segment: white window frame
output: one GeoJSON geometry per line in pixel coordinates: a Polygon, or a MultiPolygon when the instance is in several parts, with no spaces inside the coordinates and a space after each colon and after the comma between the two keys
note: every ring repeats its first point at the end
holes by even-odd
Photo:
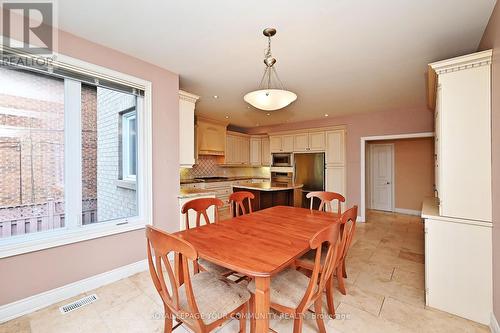
{"type": "MultiPolygon", "coordinates": [[[[130,152],[130,120],[135,119],[136,121],[136,128],[138,128],[137,115],[137,109],[135,109],[127,112],[121,115],[122,128],[121,130],[122,158],[122,180],[133,182],[135,182],[137,178],[136,174],[130,174],[130,160],[131,159],[130,152]]],[[[138,169],[137,167],[138,162],[136,159],[136,173],[138,169]]],[[[135,156],[131,158],[138,158],[135,156]]]]}
{"type": "MultiPolygon", "coordinates": [[[[136,112],[137,116],[137,143],[138,147],[137,166],[137,185],[138,216],[81,226],[81,201],[73,207],[65,207],[65,211],[74,212],[65,217],[66,226],[62,228],[10,237],[5,239],[0,239],[0,259],[31,252],[107,236],[144,228],[148,224],[153,224],[152,187],[152,87],[151,82],[146,80],[60,54],[54,53],[54,58],[58,63],[100,78],[138,87],[144,90],[144,98],[137,98],[136,112]]],[[[72,195],[81,195],[81,182],[75,189],[75,184],[80,182],[72,182],[70,188],[66,182],[71,182],[71,175],[81,178],[81,149],[75,149],[71,158],[65,158],[65,201],[72,195]]],[[[65,143],[72,142],[72,146],[81,147],[81,131],[75,132],[81,125],[80,121],[72,121],[71,128],[65,127],[65,143]],[[72,133],[79,133],[79,135],[72,135],[72,133]]],[[[80,116],[81,104],[74,100],[72,102],[65,100],[65,126],[69,124],[70,109],[79,111],[73,113],[73,117],[80,116]]],[[[65,79],[66,89],[80,89],[81,82],[65,79]]],[[[65,150],[66,155],[71,150],[65,150]]]]}

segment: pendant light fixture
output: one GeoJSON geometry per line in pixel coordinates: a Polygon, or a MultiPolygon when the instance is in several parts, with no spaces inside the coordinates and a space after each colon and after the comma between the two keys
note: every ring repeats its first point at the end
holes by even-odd
{"type": "Polygon", "coordinates": [[[271,37],[276,34],[276,29],[272,28],[267,28],[262,32],[268,39],[268,46],[265,53],[264,62],[266,67],[258,88],[259,89],[248,93],[244,96],[244,100],[256,108],[267,111],[272,111],[281,109],[289,105],[297,99],[297,95],[294,93],[285,89],[283,84],[278,75],[275,67],[276,59],[272,57],[271,48],[271,37]]]}

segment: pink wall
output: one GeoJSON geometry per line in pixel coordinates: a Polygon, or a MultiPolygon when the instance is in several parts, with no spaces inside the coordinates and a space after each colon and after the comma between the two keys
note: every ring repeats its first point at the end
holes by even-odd
{"type": "MultiPolygon", "coordinates": [[[[153,182],[153,212],[155,224],[167,230],[175,230],[177,225],[177,194],[179,189],[178,154],[178,75],[135,58],[64,32],[59,32],[59,53],[138,77],[152,82],[152,90],[153,182]]],[[[141,260],[146,257],[144,230],[130,232],[21,255],[0,260],[0,305],[8,303],[30,296],[141,260]]]]}
{"type": "MultiPolygon", "coordinates": [[[[420,109],[406,109],[372,113],[368,113],[344,116],[298,123],[285,124],[273,126],[250,128],[247,132],[252,134],[320,127],[339,125],[347,125],[347,201],[348,205],[360,204],[360,186],[361,180],[360,176],[361,172],[360,159],[360,138],[368,136],[425,132],[433,132],[433,113],[425,108],[420,109]]],[[[426,89],[423,85],[422,89],[426,89]]]]}
{"type": "Polygon", "coordinates": [[[500,321],[500,224],[500,4],[498,1],[494,10],[479,47],[480,50],[493,49],[492,82],[492,191],[493,213],[493,291],[494,312],[497,320],[500,321]]]}

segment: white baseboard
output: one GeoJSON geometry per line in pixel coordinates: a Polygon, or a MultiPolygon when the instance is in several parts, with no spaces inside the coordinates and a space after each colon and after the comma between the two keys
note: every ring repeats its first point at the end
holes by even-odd
{"type": "Polygon", "coordinates": [[[148,269],[148,264],[147,259],[124,266],[120,267],[110,271],[106,272],[54,289],[7,304],[0,306],[0,323],[13,319],[51,305],[82,293],[86,292],[146,270],[148,269]]]}
{"type": "Polygon", "coordinates": [[[363,223],[365,222],[365,219],[361,216],[357,216],[357,220],[355,221],[363,223]]]}
{"type": "Polygon", "coordinates": [[[496,318],[494,313],[492,311],[490,318],[490,329],[492,333],[500,333],[500,327],[498,322],[496,318]]]}
{"type": "Polygon", "coordinates": [[[408,209],[400,208],[395,208],[394,211],[396,213],[404,214],[409,215],[421,216],[421,211],[408,209]]]}

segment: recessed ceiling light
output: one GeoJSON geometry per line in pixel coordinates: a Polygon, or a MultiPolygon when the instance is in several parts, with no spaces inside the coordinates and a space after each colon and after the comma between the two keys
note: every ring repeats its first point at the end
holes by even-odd
{"type": "Polygon", "coordinates": [[[250,106],[247,106],[247,109],[250,109],[250,106]]]}
{"type": "Polygon", "coordinates": [[[330,116],[328,114],[324,114],[325,118],[326,117],[330,116]]]}
{"type": "Polygon", "coordinates": [[[227,115],[224,117],[227,119],[229,119],[229,116],[227,115]]]}
{"type": "Polygon", "coordinates": [[[270,116],[272,114],[268,113],[267,112],[266,116],[270,116]]]}
{"type": "Polygon", "coordinates": [[[254,126],[259,126],[259,123],[258,123],[254,126]]]}
{"type": "Polygon", "coordinates": [[[214,95],[213,97],[214,99],[218,99],[219,96],[218,95],[214,95]]]}

